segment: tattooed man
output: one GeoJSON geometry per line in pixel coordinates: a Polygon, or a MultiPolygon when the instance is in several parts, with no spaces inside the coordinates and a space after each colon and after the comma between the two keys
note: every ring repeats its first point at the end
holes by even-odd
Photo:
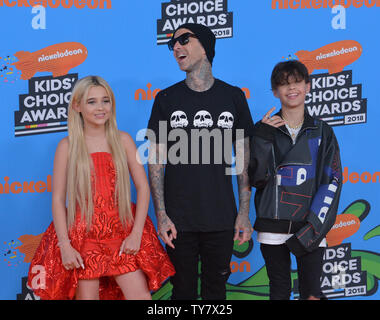
{"type": "Polygon", "coordinates": [[[189,300],[198,299],[198,279],[200,274],[201,282],[201,299],[225,300],[226,296],[225,284],[230,274],[230,264],[234,241],[238,240],[240,244],[250,240],[253,229],[249,217],[249,212],[251,192],[247,170],[249,159],[249,135],[253,128],[253,123],[246,99],[242,90],[213,77],[212,64],[215,53],[215,37],[212,31],[206,26],[188,23],[177,28],[168,44],[181,70],[186,72],[186,79],[175,84],[159,92],[156,96],[148,126],[147,136],[150,141],[150,148],[148,169],[159,234],[165,244],[169,255],[177,272],[171,279],[173,287],[171,299],[189,300]],[[236,207],[231,175],[237,175],[239,199],[239,211],[236,207]],[[235,167],[231,167],[234,163],[232,155],[233,145],[235,149],[235,167]]]}

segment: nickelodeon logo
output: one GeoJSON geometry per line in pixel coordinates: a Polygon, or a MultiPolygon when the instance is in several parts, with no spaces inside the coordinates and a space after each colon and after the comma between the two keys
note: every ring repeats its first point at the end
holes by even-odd
{"type": "MultiPolygon", "coordinates": [[[[152,90],[152,85],[151,83],[147,83],[147,89],[137,89],[134,94],[134,100],[154,100],[159,91],[161,91],[161,89],[156,89],[152,90]]],[[[250,90],[247,88],[241,88],[241,89],[244,93],[246,97],[246,99],[249,99],[251,97],[250,90]]]]}
{"type": "Polygon", "coordinates": [[[360,222],[359,218],[352,214],[346,214],[342,214],[338,215],[334,224],[326,236],[326,240],[329,247],[336,246],[341,244],[343,240],[353,235],[359,230],[360,226],[360,222]]]}
{"type": "Polygon", "coordinates": [[[239,265],[239,263],[235,261],[231,261],[230,263],[230,267],[231,273],[242,272],[250,272],[251,270],[251,266],[249,262],[247,261],[242,261],[239,265]]]}
{"type": "Polygon", "coordinates": [[[351,5],[356,8],[359,8],[363,6],[370,8],[375,6],[378,7],[380,6],[380,0],[272,0],[271,5],[271,9],[315,9],[328,8],[332,8],[338,5],[340,5],[346,8],[350,7],[351,5]]]}
{"type": "Polygon", "coordinates": [[[38,193],[51,192],[52,188],[52,179],[51,175],[48,175],[45,182],[41,180],[36,182],[32,181],[28,181],[20,182],[16,181],[14,182],[10,182],[10,177],[6,176],[3,178],[4,182],[0,184],[0,194],[9,194],[32,193],[38,193]]]}
{"type": "Polygon", "coordinates": [[[366,218],[369,213],[370,209],[370,204],[365,200],[361,199],[355,201],[348,206],[341,214],[337,215],[334,224],[326,236],[326,240],[329,247],[337,246],[341,244],[343,240],[353,235],[359,230],[361,222],[366,218]]]}
{"type": "Polygon", "coordinates": [[[138,89],[135,91],[134,98],[136,100],[150,100],[155,99],[156,96],[159,91],[161,91],[161,89],[154,89],[152,92],[151,86],[152,88],[152,84],[151,83],[147,83],[147,85],[146,85],[148,89],[146,90],[142,89],[138,89]]]}
{"type": "Polygon", "coordinates": [[[88,52],[85,46],[77,42],[64,42],[44,48],[35,52],[19,51],[13,54],[20,60],[12,64],[21,72],[21,79],[26,80],[30,79],[38,72],[52,72],[53,77],[64,76],[73,68],[84,62],[87,58],[88,52]]]}
{"type": "Polygon", "coordinates": [[[9,7],[33,7],[41,5],[46,8],[48,7],[53,9],[57,8],[61,6],[66,9],[72,8],[73,6],[78,9],[82,9],[86,7],[90,9],[112,9],[112,0],[0,0],[0,7],[4,6],[9,7]]]}
{"type": "Polygon", "coordinates": [[[366,183],[375,183],[380,182],[380,172],[371,173],[366,171],[361,173],[355,172],[350,172],[348,171],[348,167],[344,167],[343,174],[343,183],[349,182],[355,184],[359,182],[366,183]]]}
{"type": "Polygon", "coordinates": [[[353,40],[344,40],[336,42],[324,46],[313,51],[300,50],[295,53],[301,62],[307,67],[309,74],[312,74],[313,70],[327,69],[330,74],[341,72],[348,65],[352,63],[358,59],[361,55],[362,49],[361,45],[357,42],[353,40]]]}

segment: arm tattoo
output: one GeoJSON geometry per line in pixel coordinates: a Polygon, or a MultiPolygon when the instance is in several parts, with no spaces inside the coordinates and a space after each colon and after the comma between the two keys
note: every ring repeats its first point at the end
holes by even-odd
{"type": "Polygon", "coordinates": [[[160,157],[163,150],[161,145],[151,143],[149,154],[148,169],[148,174],[152,197],[156,215],[158,217],[165,215],[166,216],[165,204],[164,197],[164,177],[165,165],[160,163],[159,159],[163,159],[160,157]]]}
{"type": "Polygon", "coordinates": [[[251,188],[249,183],[248,170],[250,152],[249,139],[247,136],[244,140],[240,140],[236,141],[235,146],[236,154],[236,158],[243,157],[242,161],[243,165],[243,169],[241,173],[237,175],[238,188],[239,198],[239,214],[249,215],[250,204],[251,192],[251,188]]]}

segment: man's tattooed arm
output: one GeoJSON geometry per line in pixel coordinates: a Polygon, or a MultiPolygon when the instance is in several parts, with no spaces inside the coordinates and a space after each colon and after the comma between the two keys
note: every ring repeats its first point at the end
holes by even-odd
{"type": "Polygon", "coordinates": [[[241,163],[243,167],[240,173],[237,174],[238,189],[239,199],[239,206],[238,215],[236,219],[235,226],[235,236],[234,240],[240,240],[239,245],[245,242],[250,240],[253,230],[252,225],[249,218],[249,214],[251,193],[251,188],[249,182],[248,170],[250,151],[249,137],[245,137],[247,138],[236,140],[235,146],[236,162],[241,163]]]}
{"type": "Polygon", "coordinates": [[[148,165],[148,174],[152,197],[156,215],[157,219],[157,226],[159,235],[165,243],[174,248],[172,240],[176,238],[177,233],[176,229],[174,225],[166,213],[165,205],[164,192],[164,180],[165,166],[162,162],[164,149],[164,145],[159,144],[151,143],[149,152],[148,165]]]}

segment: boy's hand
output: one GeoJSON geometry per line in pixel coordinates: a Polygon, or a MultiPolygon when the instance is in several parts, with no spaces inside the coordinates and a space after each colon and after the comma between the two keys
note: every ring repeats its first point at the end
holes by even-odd
{"type": "Polygon", "coordinates": [[[265,114],[261,122],[266,124],[277,128],[282,126],[285,125],[285,121],[279,116],[275,115],[273,117],[271,116],[272,112],[277,108],[275,107],[273,107],[265,114]]]}

